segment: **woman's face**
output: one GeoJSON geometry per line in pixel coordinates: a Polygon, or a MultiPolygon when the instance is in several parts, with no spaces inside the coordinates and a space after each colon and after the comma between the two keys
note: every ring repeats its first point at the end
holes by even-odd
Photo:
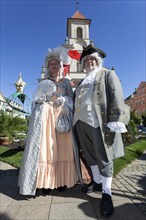
{"type": "Polygon", "coordinates": [[[48,63],[48,67],[50,75],[50,76],[55,77],[59,75],[60,71],[60,66],[61,68],[59,61],[55,59],[51,59],[48,63]]]}
{"type": "Polygon", "coordinates": [[[97,67],[97,61],[95,57],[88,55],[87,55],[85,59],[84,60],[84,61],[83,65],[87,72],[92,71],[97,67]]]}

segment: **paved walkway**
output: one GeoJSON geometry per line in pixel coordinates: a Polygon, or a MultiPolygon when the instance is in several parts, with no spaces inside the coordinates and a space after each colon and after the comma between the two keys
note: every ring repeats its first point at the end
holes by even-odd
{"type": "MultiPolygon", "coordinates": [[[[0,213],[1,211],[0,219],[3,220],[92,220],[98,220],[105,219],[100,215],[99,208],[101,197],[101,193],[91,193],[87,195],[81,192],[81,186],[80,184],[64,192],[59,192],[56,190],[52,191],[49,195],[36,197],[37,198],[23,196],[18,193],[17,180],[18,182],[18,170],[11,166],[5,163],[1,162],[0,164],[1,168],[0,182],[0,213]]],[[[113,200],[115,208],[114,214],[108,220],[146,220],[146,151],[142,156],[142,157],[136,160],[131,164],[124,169],[113,179],[112,189],[113,195],[113,200]]]]}

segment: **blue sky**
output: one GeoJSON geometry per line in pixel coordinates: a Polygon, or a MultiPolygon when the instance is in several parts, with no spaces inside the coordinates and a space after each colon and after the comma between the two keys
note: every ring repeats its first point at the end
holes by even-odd
{"type": "MultiPolygon", "coordinates": [[[[1,62],[0,76],[1,82],[0,89],[5,97],[10,97],[15,91],[14,83],[18,78],[20,71],[22,74],[22,78],[27,84],[24,92],[31,98],[34,91],[37,85],[37,79],[41,77],[41,71],[48,48],[52,48],[64,44],[66,36],[67,19],[73,16],[77,9],[76,6],[76,0],[20,0],[1,0],[1,62]]],[[[146,4],[145,0],[112,0],[104,0],[100,1],[96,0],[80,0],[78,6],[79,10],[87,19],[91,19],[90,32],[90,39],[93,39],[96,46],[106,52],[107,56],[104,60],[104,65],[109,68],[114,67],[119,78],[122,84],[125,98],[129,96],[138,86],[141,81],[146,81],[146,53],[146,4]]]]}

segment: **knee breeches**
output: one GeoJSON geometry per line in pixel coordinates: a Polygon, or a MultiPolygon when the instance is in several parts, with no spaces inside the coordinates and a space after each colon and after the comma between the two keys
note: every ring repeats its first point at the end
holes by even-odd
{"type": "Polygon", "coordinates": [[[108,161],[106,154],[105,148],[102,137],[101,132],[99,126],[98,128],[94,128],[84,122],[80,121],[78,121],[75,126],[76,134],[78,137],[80,147],[85,158],[89,166],[98,165],[99,170],[101,175],[107,177],[111,177],[113,174],[113,161],[108,161]]]}

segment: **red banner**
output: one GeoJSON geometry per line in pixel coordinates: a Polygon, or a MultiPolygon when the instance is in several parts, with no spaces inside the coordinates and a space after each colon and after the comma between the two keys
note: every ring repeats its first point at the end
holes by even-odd
{"type": "Polygon", "coordinates": [[[64,76],[68,75],[66,74],[69,73],[70,69],[70,65],[63,65],[64,71],[64,76]]]}

